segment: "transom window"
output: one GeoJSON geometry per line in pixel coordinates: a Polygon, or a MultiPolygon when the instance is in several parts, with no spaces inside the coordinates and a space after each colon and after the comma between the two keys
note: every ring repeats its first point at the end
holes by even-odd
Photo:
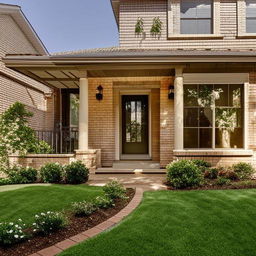
{"type": "Polygon", "coordinates": [[[213,4],[212,0],[181,0],[180,10],[181,10],[180,30],[181,34],[212,34],[213,32],[213,25],[212,12],[213,14],[212,8],[213,4]]]}
{"type": "Polygon", "coordinates": [[[256,33],[256,0],[246,0],[246,33],[256,33]]]}
{"type": "Polygon", "coordinates": [[[244,108],[243,85],[238,85],[226,84],[224,85],[184,85],[184,148],[207,148],[211,149],[218,148],[243,148],[243,118],[244,108]]]}

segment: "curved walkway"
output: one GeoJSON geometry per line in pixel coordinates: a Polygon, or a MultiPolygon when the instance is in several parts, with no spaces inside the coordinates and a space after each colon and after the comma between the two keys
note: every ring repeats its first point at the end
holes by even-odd
{"type": "Polygon", "coordinates": [[[52,256],[56,255],[69,248],[77,244],[97,235],[100,233],[113,227],[117,224],[125,217],[131,213],[140,203],[142,199],[143,193],[143,189],[141,188],[136,188],[136,191],[134,196],[130,203],[122,210],[114,216],[98,225],[88,230],[56,244],[55,245],[39,251],[38,252],[31,255],[29,256],[52,256]]]}

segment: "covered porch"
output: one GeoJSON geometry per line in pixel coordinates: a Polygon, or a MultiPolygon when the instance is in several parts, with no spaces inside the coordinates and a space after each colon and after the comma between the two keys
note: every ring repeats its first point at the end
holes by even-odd
{"type": "MultiPolygon", "coordinates": [[[[48,139],[54,145],[55,153],[75,153],[76,158],[85,162],[90,165],[90,159],[94,159],[94,168],[118,166],[121,170],[120,164],[127,164],[127,161],[143,161],[158,167],[164,167],[170,162],[178,158],[199,158],[220,159],[224,157],[234,157],[251,158],[253,153],[248,148],[247,121],[248,117],[245,111],[243,123],[243,139],[239,145],[236,143],[228,148],[215,148],[215,139],[214,134],[204,138],[208,144],[195,144],[184,132],[184,84],[241,84],[245,89],[249,81],[249,72],[253,70],[253,65],[250,64],[254,57],[232,56],[209,56],[206,52],[187,56],[182,52],[165,52],[151,51],[149,52],[131,52],[85,53],[77,55],[37,56],[7,56],[5,60],[7,66],[47,85],[52,88],[57,102],[56,106],[59,111],[55,120],[55,135],[51,134],[48,139]],[[184,138],[189,141],[184,144],[184,138]],[[189,143],[189,148],[185,147],[189,143]]],[[[205,119],[211,117],[204,111],[205,119]]],[[[38,131],[38,135],[43,134],[45,131],[38,131]]],[[[242,104],[248,104],[244,100],[242,104]]],[[[205,127],[210,131],[211,127],[205,127]]]]}

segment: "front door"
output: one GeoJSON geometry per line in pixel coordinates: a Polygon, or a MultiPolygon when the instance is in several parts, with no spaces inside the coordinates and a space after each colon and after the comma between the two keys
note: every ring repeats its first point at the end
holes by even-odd
{"type": "Polygon", "coordinates": [[[122,154],[148,154],[148,140],[149,142],[148,133],[149,135],[148,128],[148,95],[123,95],[122,98],[122,154]]]}

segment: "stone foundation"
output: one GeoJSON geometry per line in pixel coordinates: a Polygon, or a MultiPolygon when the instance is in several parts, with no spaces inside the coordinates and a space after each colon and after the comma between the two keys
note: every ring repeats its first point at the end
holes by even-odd
{"type": "Polygon", "coordinates": [[[204,160],[210,163],[211,163],[211,165],[215,167],[222,166],[231,166],[234,164],[241,162],[251,163],[256,168],[256,164],[254,154],[252,150],[218,150],[214,151],[208,150],[201,150],[203,151],[197,150],[196,151],[190,150],[177,150],[175,151],[174,152],[174,160],[178,160],[185,159],[190,160],[199,159],[204,160]]]}
{"type": "Polygon", "coordinates": [[[28,166],[31,167],[38,169],[42,166],[48,163],[58,163],[62,165],[68,164],[74,161],[79,160],[83,162],[86,166],[88,168],[92,171],[93,171],[98,168],[101,167],[101,150],[89,150],[87,151],[78,151],[77,150],[75,154],[30,154],[24,157],[21,157],[17,155],[12,155],[9,157],[11,165],[20,165],[26,167],[28,166]]]}

